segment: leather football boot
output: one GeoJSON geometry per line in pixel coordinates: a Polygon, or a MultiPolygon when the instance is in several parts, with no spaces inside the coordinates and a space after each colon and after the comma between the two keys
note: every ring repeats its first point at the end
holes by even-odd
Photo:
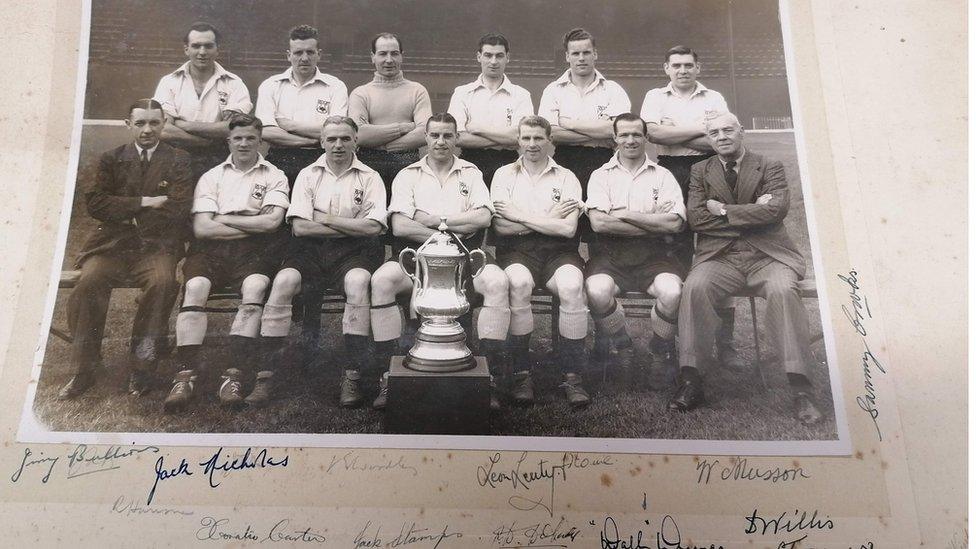
{"type": "Polygon", "coordinates": [[[531,405],[534,401],[534,388],[530,372],[526,371],[515,372],[511,394],[512,398],[517,405],[531,405]]]}
{"type": "Polygon", "coordinates": [[[385,410],[387,404],[388,394],[388,373],[384,373],[379,382],[380,391],[378,395],[374,400],[372,404],[373,409],[378,410],[385,410]]]}
{"type": "Polygon", "coordinates": [[[823,414],[814,403],[810,394],[805,391],[799,391],[794,394],[794,414],[797,420],[804,425],[810,426],[818,423],[823,420],[823,414]]]}
{"type": "Polygon", "coordinates": [[[582,385],[582,379],[580,375],[573,373],[566,373],[565,380],[560,386],[564,390],[566,398],[571,406],[575,408],[580,408],[590,404],[590,397],[582,385]]]}
{"type": "Polygon", "coordinates": [[[221,406],[227,408],[237,408],[244,404],[243,391],[241,380],[241,371],[235,368],[230,368],[225,371],[224,375],[221,376],[222,382],[218,391],[218,396],[221,406]]]}
{"type": "Polygon", "coordinates": [[[340,406],[348,408],[354,408],[359,406],[363,403],[364,397],[359,384],[360,378],[360,371],[346,370],[343,375],[340,384],[340,389],[339,400],[340,406]]]}
{"type": "Polygon", "coordinates": [[[261,407],[267,405],[272,397],[272,393],[274,372],[266,370],[257,373],[254,387],[251,392],[243,401],[249,406],[256,407],[261,407]]]}
{"type": "Polygon", "coordinates": [[[60,391],[57,397],[61,400],[68,400],[76,398],[88,390],[94,383],[94,374],[87,372],[74,375],[60,391]]]}
{"type": "Polygon", "coordinates": [[[164,402],[164,411],[167,413],[174,413],[183,410],[189,403],[192,398],[194,389],[194,384],[197,378],[193,370],[182,370],[175,375],[171,390],[164,402]]]}

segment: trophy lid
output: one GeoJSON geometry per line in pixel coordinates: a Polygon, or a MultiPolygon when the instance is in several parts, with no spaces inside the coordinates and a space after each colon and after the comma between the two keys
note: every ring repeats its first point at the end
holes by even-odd
{"type": "Polygon", "coordinates": [[[437,232],[433,234],[421,248],[418,253],[428,257],[463,257],[463,253],[458,247],[447,230],[446,218],[442,216],[442,220],[437,232]]]}

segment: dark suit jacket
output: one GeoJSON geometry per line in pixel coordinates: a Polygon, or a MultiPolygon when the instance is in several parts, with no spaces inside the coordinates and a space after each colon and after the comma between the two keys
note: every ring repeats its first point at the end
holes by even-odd
{"type": "Polygon", "coordinates": [[[146,174],[142,174],[140,158],[134,143],[129,143],[102,154],[96,179],[85,195],[88,212],[94,218],[101,222],[84,246],[77,262],[79,266],[89,256],[109,251],[122,245],[139,247],[144,250],[182,255],[189,225],[189,216],[194,184],[190,169],[189,153],[161,142],[151,157],[146,174]],[[141,207],[141,197],[166,195],[170,198],[162,207],[155,209],[141,207]]]}
{"type": "Polygon", "coordinates": [[[723,166],[717,155],[692,166],[687,209],[689,226],[698,234],[693,266],[715,257],[731,246],[735,239],[742,239],[769,256],[793,269],[801,279],[805,272],[805,261],[789,236],[783,223],[790,206],[789,190],[781,163],[747,151],[741,163],[734,196],[725,180],[723,166]],[[708,211],[706,203],[710,198],[726,204],[727,216],[715,216],[708,211]],[[765,194],[773,195],[772,201],[763,205],[755,204],[756,199],[765,194]]]}

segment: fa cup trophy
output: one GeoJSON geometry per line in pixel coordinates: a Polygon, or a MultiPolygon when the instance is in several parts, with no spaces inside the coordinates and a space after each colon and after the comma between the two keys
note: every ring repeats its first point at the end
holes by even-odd
{"type": "Polygon", "coordinates": [[[384,422],[386,432],[393,433],[476,435],[490,433],[489,415],[490,379],[487,362],[483,356],[474,356],[466,344],[465,331],[456,319],[467,312],[470,306],[464,291],[466,281],[477,276],[486,266],[486,255],[479,249],[469,251],[457,236],[448,231],[443,217],[437,231],[416,250],[404,249],[399,256],[399,265],[414,283],[413,305],[422,320],[415,343],[405,356],[393,356],[387,382],[388,402],[384,422]]]}
{"type": "Polygon", "coordinates": [[[470,369],[475,366],[475,359],[466,344],[465,331],[456,319],[467,312],[470,307],[464,291],[467,265],[473,270],[471,278],[478,276],[486,263],[486,256],[480,248],[469,252],[458,237],[447,231],[446,218],[442,218],[438,231],[430,236],[416,251],[410,248],[402,249],[398,258],[401,269],[413,280],[415,288],[414,307],[423,320],[422,324],[416,335],[416,341],[404,360],[404,366],[410,369],[425,372],[452,372],[470,369]],[[408,267],[410,255],[414,258],[415,267],[412,273],[408,267]],[[473,266],[476,258],[480,259],[477,269],[473,266]]]}

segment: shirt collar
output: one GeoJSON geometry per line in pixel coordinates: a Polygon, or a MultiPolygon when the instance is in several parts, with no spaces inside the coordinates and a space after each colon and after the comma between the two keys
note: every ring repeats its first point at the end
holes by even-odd
{"type": "MultiPolygon", "coordinates": [[[[629,173],[629,170],[619,161],[619,152],[616,152],[608,162],[606,165],[607,169],[619,168],[629,173]]],[[[635,175],[639,174],[646,170],[652,170],[658,168],[658,164],[651,160],[645,152],[644,162],[637,171],[635,175]]]]}
{"type": "MultiPolygon", "coordinates": [[[[156,145],[148,149],[144,149],[147,151],[147,155],[150,160],[152,156],[157,149],[159,145],[160,141],[157,141],[156,145]]],[[[144,150],[138,143],[134,143],[136,149],[137,155],[141,157],[142,151],[144,150]]]]}
{"type": "MultiPolygon", "coordinates": [[[[258,168],[258,167],[273,168],[274,166],[267,161],[265,159],[259,152],[258,154],[258,160],[253,166],[243,173],[246,174],[258,168]]],[[[234,165],[232,161],[232,154],[230,154],[221,165],[223,167],[229,167],[235,171],[239,171],[234,165]]]]}
{"type": "MultiPolygon", "coordinates": [[[[606,79],[599,70],[594,69],[595,78],[593,82],[587,87],[585,91],[589,91],[601,83],[606,80],[606,79]]],[[[567,69],[556,81],[557,84],[562,85],[567,85],[572,83],[570,77],[571,69],[567,69]]]]}
{"type": "MultiPolygon", "coordinates": [[[[307,85],[312,82],[317,81],[327,85],[331,85],[326,74],[321,71],[317,66],[316,71],[313,77],[303,85],[307,85]]],[[[293,76],[293,68],[290,67],[283,72],[275,76],[275,80],[287,80],[297,85],[299,85],[297,81],[293,76]]]]}
{"type": "MultiPolygon", "coordinates": [[[[746,148],[743,146],[738,157],[734,160],[736,164],[735,169],[741,169],[742,161],[746,153],[746,148]]],[[[720,162],[722,163],[723,169],[727,169],[727,162],[722,156],[718,155],[720,162]]]]}
{"type": "MultiPolygon", "coordinates": [[[[514,90],[513,88],[514,86],[506,75],[503,75],[503,80],[497,91],[503,90],[509,93],[509,94],[513,94],[514,90]]],[[[480,74],[475,82],[475,89],[482,87],[489,89],[484,80],[484,75],[480,74]]]]}
{"type": "MultiPolygon", "coordinates": [[[[694,92],[688,97],[692,97],[699,94],[704,93],[709,90],[706,86],[699,81],[696,81],[696,86],[694,92]]],[[[672,95],[677,95],[677,93],[673,86],[673,82],[669,82],[665,88],[665,92],[672,95]]]]}
{"type": "MultiPolygon", "coordinates": [[[[428,155],[424,155],[420,160],[408,166],[408,168],[417,168],[424,172],[436,177],[432,169],[427,162],[428,155]]],[[[475,167],[475,165],[468,161],[459,158],[458,156],[454,155],[454,162],[448,174],[470,167],[475,167]]]]}
{"type": "MultiPolygon", "coordinates": [[[[357,156],[354,155],[353,160],[347,171],[357,170],[363,172],[369,172],[373,170],[360,161],[357,156]]],[[[324,152],[312,165],[323,169],[331,173],[333,172],[327,163],[327,157],[324,152]]]]}
{"type": "MultiPolygon", "coordinates": [[[[545,167],[539,175],[539,177],[551,171],[554,171],[561,167],[554,161],[554,160],[551,156],[547,156],[547,163],[545,167]]],[[[515,162],[515,167],[517,171],[526,171],[522,161],[521,155],[515,162]]],[[[527,170],[525,174],[528,174],[527,170]]]]}
{"type": "MultiPolygon", "coordinates": [[[[230,75],[231,73],[222,67],[219,63],[215,62],[214,65],[214,77],[219,78],[223,77],[226,75],[230,75]]],[[[177,69],[173,72],[174,75],[189,74],[190,61],[187,61],[177,69]]]]}

